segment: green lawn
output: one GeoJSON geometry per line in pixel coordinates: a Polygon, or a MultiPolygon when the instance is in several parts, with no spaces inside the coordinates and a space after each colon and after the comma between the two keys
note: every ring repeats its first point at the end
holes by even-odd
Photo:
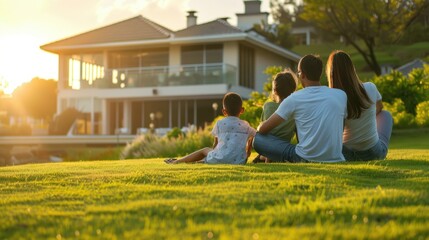
{"type": "Polygon", "coordinates": [[[429,239],[429,133],[422,131],[402,131],[393,135],[392,147],[387,160],[356,163],[330,164],[264,164],[240,166],[192,164],[184,165],[166,165],[159,159],[78,162],[25,165],[0,168],[0,239],[212,239],[429,239]]]}

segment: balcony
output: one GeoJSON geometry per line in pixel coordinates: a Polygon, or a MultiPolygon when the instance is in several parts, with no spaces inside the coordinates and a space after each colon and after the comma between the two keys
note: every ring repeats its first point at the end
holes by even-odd
{"type": "Polygon", "coordinates": [[[69,82],[69,88],[73,89],[104,88],[137,88],[148,87],[171,86],[201,85],[214,84],[228,84],[235,85],[237,82],[237,68],[227,64],[207,64],[201,65],[196,65],[167,66],[155,67],[133,68],[126,68],[108,69],[104,71],[104,74],[101,74],[102,78],[94,78],[83,76],[79,79],[74,79],[69,82]]]}

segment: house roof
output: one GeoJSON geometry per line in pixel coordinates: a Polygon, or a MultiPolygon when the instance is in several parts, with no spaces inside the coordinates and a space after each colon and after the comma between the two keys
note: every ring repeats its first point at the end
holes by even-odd
{"type": "Polygon", "coordinates": [[[202,24],[192,26],[179,31],[175,32],[175,37],[182,37],[203,36],[210,35],[227,34],[242,33],[243,31],[231,25],[226,21],[222,19],[218,19],[213,21],[202,24]]]}
{"type": "Polygon", "coordinates": [[[403,73],[406,77],[413,69],[418,68],[423,68],[426,63],[427,65],[427,63],[420,59],[416,59],[412,61],[397,68],[396,70],[403,73]]]}
{"type": "Polygon", "coordinates": [[[170,30],[139,15],[139,16],[116,23],[87,32],[81,34],[57,41],[41,46],[42,49],[49,51],[55,48],[56,49],[72,45],[79,45],[101,43],[122,42],[142,40],[164,39],[168,38],[172,35],[173,31],[170,30]]]}
{"type": "Polygon", "coordinates": [[[209,22],[193,26],[174,32],[141,16],[138,16],[133,18],[64,39],[41,46],[42,49],[51,52],[58,53],[65,50],[90,49],[99,48],[133,46],[150,44],[170,44],[197,43],[219,41],[247,41],[266,49],[294,60],[298,61],[300,57],[299,55],[270,42],[264,38],[258,37],[233,26],[223,19],[219,19],[209,22]]]}

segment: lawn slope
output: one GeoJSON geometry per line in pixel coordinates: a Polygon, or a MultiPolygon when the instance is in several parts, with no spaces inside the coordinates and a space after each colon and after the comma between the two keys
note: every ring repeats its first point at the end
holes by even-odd
{"type": "MultiPolygon", "coordinates": [[[[84,162],[25,165],[0,168],[0,239],[131,239],[356,239],[429,239],[429,149],[391,149],[387,160],[358,163],[328,164],[249,164],[245,166],[209,165],[200,164],[166,165],[159,159],[84,162]]],[[[401,140],[393,140],[395,145],[401,140]]]]}

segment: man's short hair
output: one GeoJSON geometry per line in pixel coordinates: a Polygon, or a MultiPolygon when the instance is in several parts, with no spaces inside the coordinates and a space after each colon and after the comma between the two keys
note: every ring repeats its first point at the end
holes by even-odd
{"type": "Polygon", "coordinates": [[[242,108],[242,99],[239,94],[232,92],[226,93],[223,99],[223,106],[226,111],[227,111],[228,115],[233,116],[238,116],[242,108]]]}
{"type": "Polygon", "coordinates": [[[323,65],[322,61],[318,55],[314,55],[310,54],[311,55],[306,55],[302,57],[299,63],[300,69],[301,72],[304,73],[308,80],[315,81],[320,81],[320,79],[323,69],[323,65]]]}

